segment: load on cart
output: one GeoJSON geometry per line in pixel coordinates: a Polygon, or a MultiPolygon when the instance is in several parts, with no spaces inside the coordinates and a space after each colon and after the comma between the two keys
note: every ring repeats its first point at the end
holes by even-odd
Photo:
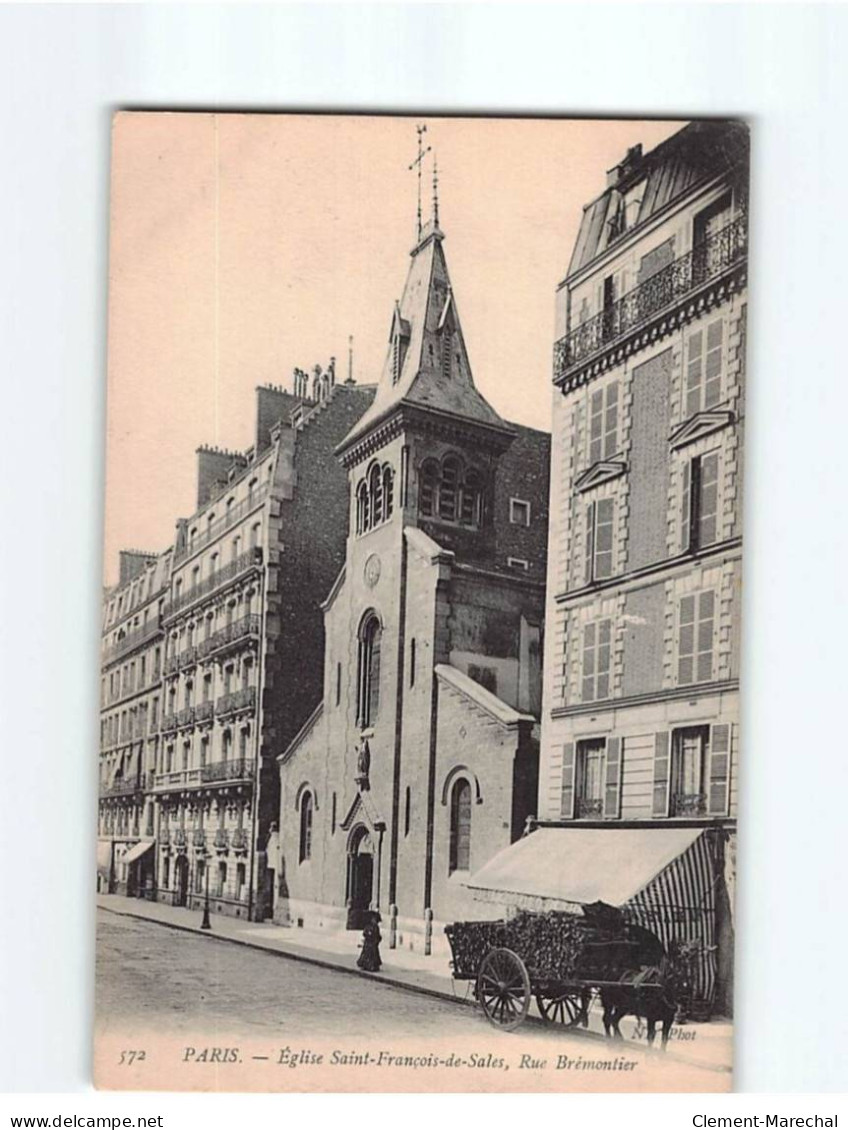
{"type": "Polygon", "coordinates": [[[583,907],[582,913],[521,911],[507,920],[457,922],[444,927],[451,947],[454,978],[473,981],[477,999],[490,1023],[509,1032],[524,1022],[534,999],[542,1019],[565,1026],[588,1025],[588,1011],[594,997],[600,1001],[606,1035],[620,1037],[619,1022],[627,1013],[635,1012],[646,1020],[648,1044],[653,1044],[658,1022],[662,1027],[662,1047],[666,1044],[679,1004],[688,992],[687,954],[669,954],[655,933],[628,919],[622,910],[599,901],[583,907]]]}

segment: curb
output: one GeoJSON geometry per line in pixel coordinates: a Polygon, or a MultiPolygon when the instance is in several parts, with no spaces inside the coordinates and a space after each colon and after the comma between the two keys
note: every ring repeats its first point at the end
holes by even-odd
{"type": "MultiPolygon", "coordinates": [[[[470,997],[459,997],[455,993],[421,985],[381,973],[367,973],[343,964],[307,954],[265,946],[259,942],[202,931],[198,926],[168,922],[153,918],[129,909],[125,910],[102,905],[98,901],[96,909],[120,917],[125,917],[185,933],[193,934],[209,940],[237,945],[273,956],[307,964],[361,979],[378,982],[400,991],[407,991],[455,1004],[474,1007],[477,1002],[470,997]]],[[[666,1052],[640,1044],[640,1052],[652,1056],[661,1056],[679,1063],[709,1071],[732,1074],[732,1067],[710,1064],[680,1056],[671,1051],[666,1052]]],[[[582,1028],[574,1028],[571,1034],[590,1041],[608,1044],[607,1036],[582,1028]]],[[[524,1021],[538,1027],[547,1027],[545,1020],[529,1015],[524,1021]]]]}

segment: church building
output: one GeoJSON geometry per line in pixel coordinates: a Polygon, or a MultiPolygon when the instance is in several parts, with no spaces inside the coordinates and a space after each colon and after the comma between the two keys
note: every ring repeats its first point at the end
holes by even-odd
{"type": "Polygon", "coordinates": [[[449,277],[435,199],[433,220],[419,230],[402,298],[393,313],[387,356],[373,402],[335,451],[348,473],[350,514],[345,564],[323,603],[325,642],[323,695],[300,732],[280,754],[280,820],[268,843],[268,859],[277,876],[273,917],[280,923],[309,928],[360,929],[368,909],[380,911],[385,944],[428,952],[445,948],[443,925],[458,918],[487,916],[464,884],[470,873],[522,835],[528,817],[536,813],[548,511],[550,435],[504,421],[476,388],[449,277]]]}

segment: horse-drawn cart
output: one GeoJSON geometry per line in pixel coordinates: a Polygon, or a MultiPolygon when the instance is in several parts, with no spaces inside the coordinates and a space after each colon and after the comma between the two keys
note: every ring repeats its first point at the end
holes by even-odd
{"type": "Polygon", "coordinates": [[[657,937],[645,928],[627,921],[620,910],[599,902],[583,908],[583,915],[556,911],[541,913],[523,911],[506,920],[455,923],[444,927],[451,946],[453,977],[474,982],[477,999],[491,1024],[508,1031],[517,1028],[526,1018],[533,998],[543,1019],[570,1027],[588,1024],[588,1009],[594,992],[604,1003],[604,1025],[618,1034],[617,1019],[634,1008],[634,993],[638,998],[636,1005],[649,1020],[651,1038],[658,1018],[670,1025],[675,1003],[665,974],[667,967],[665,950],[657,937]]]}

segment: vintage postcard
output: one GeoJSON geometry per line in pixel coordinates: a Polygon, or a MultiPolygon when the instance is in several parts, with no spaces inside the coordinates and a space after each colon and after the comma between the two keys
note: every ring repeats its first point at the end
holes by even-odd
{"type": "Polygon", "coordinates": [[[97,871],[96,1085],[116,1089],[375,1091],[723,1091],[731,1089],[747,283],[749,139],[745,122],[125,112],[114,117],[110,241],[107,484],[102,632],[97,871]]]}

